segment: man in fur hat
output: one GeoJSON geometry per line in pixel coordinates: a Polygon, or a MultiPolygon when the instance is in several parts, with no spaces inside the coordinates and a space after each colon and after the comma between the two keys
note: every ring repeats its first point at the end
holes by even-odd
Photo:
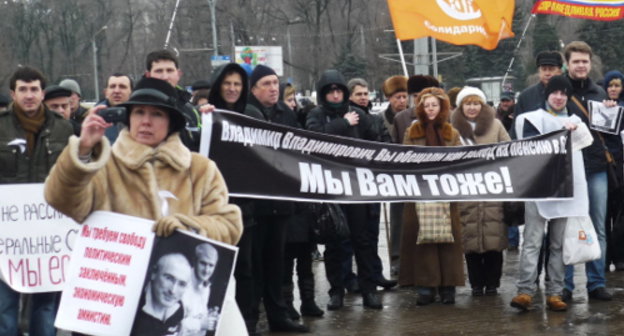
{"type": "Polygon", "coordinates": [[[397,75],[389,78],[384,82],[382,90],[383,90],[385,96],[389,101],[388,107],[383,113],[385,124],[392,138],[392,141],[396,143],[400,143],[402,139],[397,139],[398,135],[395,133],[394,120],[396,114],[406,109],[407,107],[407,78],[404,76],[397,75]]]}

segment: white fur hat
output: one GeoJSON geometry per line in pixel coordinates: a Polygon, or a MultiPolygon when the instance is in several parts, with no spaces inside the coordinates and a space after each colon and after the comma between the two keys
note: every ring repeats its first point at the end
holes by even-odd
{"type": "Polygon", "coordinates": [[[487,101],[484,92],[478,88],[477,87],[465,86],[458,94],[456,98],[456,106],[460,106],[463,99],[469,96],[474,95],[478,96],[482,101],[485,104],[487,101]]]}

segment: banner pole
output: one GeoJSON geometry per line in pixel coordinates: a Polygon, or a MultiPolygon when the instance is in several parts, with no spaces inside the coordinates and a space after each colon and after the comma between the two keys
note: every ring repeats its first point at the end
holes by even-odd
{"type": "Polygon", "coordinates": [[[506,81],[509,73],[510,73],[515,60],[515,56],[520,47],[520,46],[526,35],[526,33],[531,22],[535,14],[532,14],[529,18],[529,19],[523,30],[521,37],[518,42],[515,48],[511,59],[503,78],[502,82],[502,86],[505,87],[506,81]]]}
{"type": "Polygon", "coordinates": [[[402,67],[404,74],[406,77],[409,76],[407,69],[403,51],[402,48],[401,41],[398,39],[396,39],[397,45],[399,51],[402,67]]]}
{"type": "Polygon", "coordinates": [[[392,257],[391,248],[392,250],[391,241],[389,227],[388,212],[387,214],[388,209],[387,204],[389,203],[383,202],[382,205],[382,209],[383,213],[384,221],[386,236],[387,248],[388,256],[388,260],[390,268],[392,267],[392,257]]]}

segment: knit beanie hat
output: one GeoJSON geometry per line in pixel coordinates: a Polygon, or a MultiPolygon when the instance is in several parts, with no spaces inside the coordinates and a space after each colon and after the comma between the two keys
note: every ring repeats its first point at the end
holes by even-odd
{"type": "Polygon", "coordinates": [[[79,85],[75,80],[71,79],[64,79],[59,83],[59,87],[60,86],[77,94],[79,95],[77,96],[82,96],[81,94],[81,90],[79,85]]]}
{"type": "Polygon", "coordinates": [[[388,98],[398,92],[407,92],[407,77],[398,75],[394,76],[390,77],[384,82],[383,89],[384,95],[388,98]]]}
{"type": "Polygon", "coordinates": [[[478,88],[469,86],[465,86],[458,94],[456,98],[456,106],[460,106],[462,103],[463,99],[469,96],[474,95],[478,96],[482,101],[484,105],[487,102],[486,97],[483,91],[478,88]]]}
{"type": "Polygon", "coordinates": [[[260,64],[256,66],[251,74],[250,79],[250,87],[252,87],[262,78],[266,76],[275,75],[277,76],[276,72],[271,68],[267,66],[260,64]]]}
{"type": "Polygon", "coordinates": [[[547,100],[550,94],[556,91],[561,91],[565,93],[569,97],[572,92],[572,88],[570,83],[566,76],[562,75],[553,76],[549,81],[545,88],[545,95],[547,100]]]}

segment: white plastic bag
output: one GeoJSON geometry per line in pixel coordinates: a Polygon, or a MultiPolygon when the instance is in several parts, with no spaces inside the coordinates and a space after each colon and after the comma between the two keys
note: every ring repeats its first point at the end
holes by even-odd
{"type": "Polygon", "coordinates": [[[598,259],[601,257],[601,251],[598,239],[590,217],[585,216],[583,217],[568,217],[564,235],[563,248],[563,260],[565,265],[571,265],[583,263],[598,259]]]}

